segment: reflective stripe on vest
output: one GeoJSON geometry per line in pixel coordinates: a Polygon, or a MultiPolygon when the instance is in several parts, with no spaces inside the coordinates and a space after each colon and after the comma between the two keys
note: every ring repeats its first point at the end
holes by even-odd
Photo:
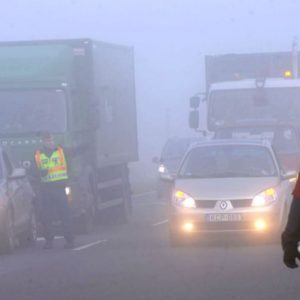
{"type": "Polygon", "coordinates": [[[67,166],[63,150],[60,146],[51,154],[50,158],[44,153],[39,150],[37,150],[35,157],[36,162],[37,166],[40,170],[48,170],[48,174],[45,176],[41,178],[42,182],[52,182],[69,179],[68,178],[67,170],[67,166]]]}

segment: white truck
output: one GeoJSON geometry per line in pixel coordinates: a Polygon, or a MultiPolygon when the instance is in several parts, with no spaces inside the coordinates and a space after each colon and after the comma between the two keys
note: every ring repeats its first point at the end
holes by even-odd
{"type": "Polygon", "coordinates": [[[191,110],[189,118],[190,127],[197,130],[206,130],[214,132],[225,126],[232,125],[236,125],[244,121],[256,123],[259,120],[265,120],[292,123],[296,125],[300,125],[300,79],[298,79],[299,61],[299,53],[294,46],[293,52],[246,54],[231,54],[216,56],[206,56],[205,60],[206,70],[206,80],[207,92],[204,94],[196,95],[190,99],[190,104],[191,110]],[[200,122],[207,124],[206,128],[199,128],[199,111],[202,118],[207,118],[206,122],[200,122]]]}

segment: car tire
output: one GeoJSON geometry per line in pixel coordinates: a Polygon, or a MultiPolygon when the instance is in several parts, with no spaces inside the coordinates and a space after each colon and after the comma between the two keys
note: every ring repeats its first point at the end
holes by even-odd
{"type": "Polygon", "coordinates": [[[15,232],[14,225],[13,211],[10,209],[5,216],[3,226],[3,230],[0,235],[0,254],[9,254],[13,252],[16,244],[15,232]]]}

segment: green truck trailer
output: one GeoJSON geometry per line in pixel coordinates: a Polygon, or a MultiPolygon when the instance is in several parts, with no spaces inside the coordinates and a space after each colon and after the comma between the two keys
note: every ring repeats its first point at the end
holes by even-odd
{"type": "Polygon", "coordinates": [[[134,77],[134,61],[132,48],[94,41],[89,39],[76,39],[72,40],[26,41],[0,43],[0,143],[4,148],[8,148],[15,163],[28,169],[29,176],[33,170],[34,154],[41,142],[38,134],[43,131],[53,132],[56,144],[61,145],[73,154],[68,156],[69,175],[70,179],[66,190],[73,214],[81,228],[86,232],[91,226],[98,211],[106,209],[114,209],[114,217],[126,220],[131,205],[128,163],[138,160],[136,109],[134,77]]]}

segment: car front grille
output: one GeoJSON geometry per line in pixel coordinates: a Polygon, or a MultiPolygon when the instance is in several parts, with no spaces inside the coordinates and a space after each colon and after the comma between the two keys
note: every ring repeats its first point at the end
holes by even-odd
{"type": "MultiPolygon", "coordinates": [[[[233,208],[242,208],[251,207],[252,201],[252,199],[235,199],[233,200],[228,200],[226,201],[230,201],[233,208]]],[[[219,200],[196,200],[196,207],[202,209],[214,209],[218,201],[219,200]]]]}
{"type": "Polygon", "coordinates": [[[197,200],[196,202],[196,206],[197,208],[208,209],[213,209],[215,206],[217,202],[216,200],[197,200]]]}
{"type": "Polygon", "coordinates": [[[231,203],[234,208],[238,208],[251,207],[252,201],[252,199],[239,199],[235,200],[232,200],[231,203]]]}

